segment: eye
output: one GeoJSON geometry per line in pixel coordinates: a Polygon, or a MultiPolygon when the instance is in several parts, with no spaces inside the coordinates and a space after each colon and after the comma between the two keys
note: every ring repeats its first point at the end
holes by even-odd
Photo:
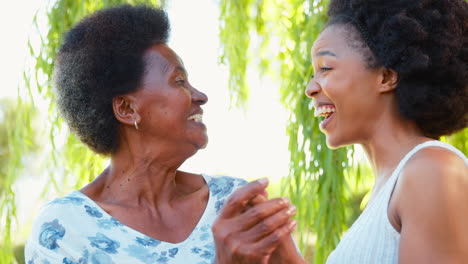
{"type": "Polygon", "coordinates": [[[320,67],[320,70],[323,72],[329,71],[333,69],[329,67],[320,67]]]}
{"type": "Polygon", "coordinates": [[[183,87],[187,86],[186,85],[186,80],[184,79],[178,79],[177,78],[176,83],[183,87]]]}

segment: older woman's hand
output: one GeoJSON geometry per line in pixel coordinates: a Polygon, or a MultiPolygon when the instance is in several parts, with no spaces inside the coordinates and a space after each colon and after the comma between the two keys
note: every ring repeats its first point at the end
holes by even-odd
{"type": "Polygon", "coordinates": [[[295,214],[295,208],[289,204],[288,200],[284,198],[277,198],[269,200],[260,197],[266,194],[265,188],[269,184],[265,178],[248,184],[234,192],[225,205],[220,215],[212,227],[216,249],[216,263],[220,264],[257,263],[264,264],[268,263],[270,256],[281,243],[284,240],[290,239],[290,235],[296,225],[296,221],[289,218],[295,214]],[[261,203],[255,202],[256,199],[264,200],[261,203]],[[256,206],[251,206],[254,202],[256,206]]]}
{"type": "MultiPolygon", "coordinates": [[[[268,264],[307,264],[307,262],[303,259],[298,250],[291,235],[282,239],[278,246],[271,255],[268,261],[268,264]]],[[[250,202],[252,206],[262,203],[267,201],[267,197],[259,195],[250,202]]]]}

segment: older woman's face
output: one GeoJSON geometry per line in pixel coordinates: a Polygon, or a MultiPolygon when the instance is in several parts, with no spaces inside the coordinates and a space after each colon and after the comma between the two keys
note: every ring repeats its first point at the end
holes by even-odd
{"type": "Polygon", "coordinates": [[[329,147],[334,148],[350,144],[361,143],[369,138],[373,129],[378,122],[380,113],[379,96],[377,89],[380,79],[379,71],[368,69],[362,53],[349,43],[353,40],[347,32],[348,28],[342,25],[333,25],[328,27],[323,31],[315,42],[311,50],[313,65],[315,73],[306,90],[306,95],[314,99],[315,116],[324,116],[325,120],[320,123],[320,129],[327,137],[327,143],[329,147]]]}
{"type": "Polygon", "coordinates": [[[145,73],[140,88],[136,93],[138,100],[138,112],[142,118],[139,124],[139,132],[149,135],[150,139],[159,144],[171,144],[169,146],[183,150],[195,151],[206,146],[208,139],[206,132],[206,128],[202,121],[203,110],[201,106],[206,103],[208,99],[206,95],[196,89],[190,84],[186,70],[181,60],[174,51],[167,46],[162,44],[157,44],[146,51],[144,55],[145,63],[145,73]]]}

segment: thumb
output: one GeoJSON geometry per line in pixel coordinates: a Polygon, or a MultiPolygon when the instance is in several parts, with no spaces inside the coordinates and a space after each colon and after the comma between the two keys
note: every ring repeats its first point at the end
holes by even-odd
{"type": "Polygon", "coordinates": [[[220,216],[222,218],[229,218],[242,212],[247,204],[258,195],[262,195],[266,191],[265,189],[268,185],[269,182],[267,178],[264,178],[251,182],[243,186],[238,189],[231,195],[221,211],[220,216]]]}

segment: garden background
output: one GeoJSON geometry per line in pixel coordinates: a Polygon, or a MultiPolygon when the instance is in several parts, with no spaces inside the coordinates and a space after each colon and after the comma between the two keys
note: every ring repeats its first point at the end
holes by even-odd
{"type": "MultiPolygon", "coordinates": [[[[287,196],[297,206],[299,226],[294,234],[301,251],[309,262],[322,263],[366,204],[373,178],[362,150],[358,146],[332,150],[326,148],[324,136],[318,129],[318,120],[314,118],[311,102],[303,93],[313,71],[310,59],[310,47],[326,20],[326,0],[105,0],[21,0],[4,2],[0,14],[0,27],[2,35],[0,54],[0,74],[2,82],[0,89],[0,263],[23,263],[23,248],[34,218],[42,204],[48,200],[84,186],[106,166],[108,160],[92,153],[73,136],[57,112],[51,80],[54,57],[64,33],[82,17],[100,8],[122,3],[144,3],[164,7],[168,13],[173,27],[169,44],[184,61],[192,83],[209,97],[204,116],[210,140],[207,149],[202,150],[184,164],[182,169],[192,172],[235,176],[250,180],[268,176],[271,180],[270,197],[287,196]]],[[[468,128],[459,133],[443,139],[468,154],[468,128]]]]}

